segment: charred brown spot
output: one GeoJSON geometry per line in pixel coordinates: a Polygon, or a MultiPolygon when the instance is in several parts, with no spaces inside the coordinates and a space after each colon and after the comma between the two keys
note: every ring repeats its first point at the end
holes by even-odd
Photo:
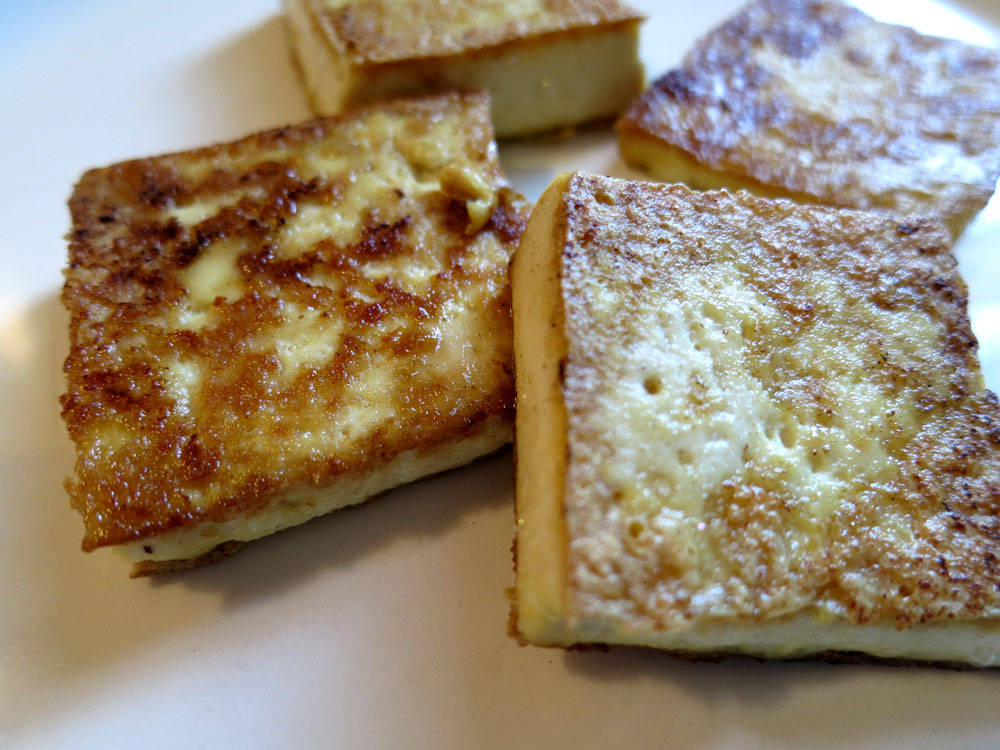
{"type": "Polygon", "coordinates": [[[501,237],[504,242],[517,242],[526,228],[527,218],[513,192],[507,188],[499,190],[498,203],[485,229],[494,231],[501,237]]]}
{"type": "Polygon", "coordinates": [[[410,217],[404,217],[399,220],[390,224],[384,223],[373,226],[367,226],[364,231],[362,239],[355,251],[362,259],[371,258],[375,259],[398,254],[405,245],[406,232],[411,222],[410,217]]]}
{"type": "Polygon", "coordinates": [[[220,463],[218,455],[206,449],[196,435],[191,435],[184,444],[182,450],[181,460],[187,468],[187,475],[189,479],[197,480],[210,476],[219,469],[220,463]]]}
{"type": "Polygon", "coordinates": [[[682,69],[678,69],[669,72],[654,82],[656,90],[674,100],[688,104],[695,102],[701,94],[701,86],[697,78],[691,73],[682,69]]]}

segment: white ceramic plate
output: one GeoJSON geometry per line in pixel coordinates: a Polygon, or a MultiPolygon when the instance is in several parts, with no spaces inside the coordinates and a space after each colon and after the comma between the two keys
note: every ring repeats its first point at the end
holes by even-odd
{"type": "MultiPolygon", "coordinates": [[[[64,201],[84,168],[224,140],[308,116],[272,0],[145,2],[50,0],[0,5],[0,135],[5,179],[0,180],[0,687],[0,746],[7,748],[432,747],[935,748],[1000,747],[1000,674],[732,660],[717,664],[688,664],[659,653],[625,649],[581,653],[520,647],[506,635],[513,517],[509,452],[256,543],[228,561],[182,575],[133,582],[113,553],[80,553],[81,522],[69,508],[60,482],[71,470],[73,454],[57,414],[67,321],[58,301],[68,219],[64,201]]],[[[989,385],[1000,389],[1000,202],[994,200],[955,249],[970,286],[971,310],[989,385]]],[[[577,168],[629,176],[606,132],[554,144],[501,147],[510,178],[532,198],[560,171],[577,168]]],[[[645,1],[644,56],[652,76],[674,64],[691,41],[737,9],[736,0],[645,1]]],[[[862,6],[880,17],[994,46],[1000,45],[1000,6],[996,0],[972,0],[956,5],[922,0],[870,0],[862,6]]]]}

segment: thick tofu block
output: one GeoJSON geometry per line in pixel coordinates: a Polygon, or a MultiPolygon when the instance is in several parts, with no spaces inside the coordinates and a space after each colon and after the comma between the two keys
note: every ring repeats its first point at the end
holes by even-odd
{"type": "Polygon", "coordinates": [[[801,202],[939,216],[955,238],[988,201],[1000,175],[1000,52],[955,41],[923,36],[907,28],[878,23],[857,10],[832,0],[756,0],[731,20],[698,41],[680,67],[654,82],[617,122],[622,157],[659,179],[702,189],[744,189],[769,197],[789,197],[801,202]]]}
{"type": "Polygon", "coordinates": [[[77,449],[76,475],[66,486],[85,523],[84,550],[113,545],[143,574],[193,566],[232,550],[240,544],[492,452],[511,439],[513,395],[508,263],[527,218],[528,205],[508,186],[499,168],[485,95],[447,95],[390,103],[198,150],[114,165],[85,173],[70,201],[73,224],[63,300],[72,317],[63,415],[77,449]]]}
{"type": "Polygon", "coordinates": [[[558,179],[543,195],[528,224],[512,270],[517,394],[516,439],[516,628],[526,641],[553,646],[592,643],[643,645],[703,656],[738,652],[765,657],[875,658],[1000,666],[1000,406],[983,384],[966,310],[966,299],[943,225],[934,221],[793,204],[789,202],[577,174],[558,179]]]}
{"type": "Polygon", "coordinates": [[[314,108],[319,114],[332,115],[356,104],[394,96],[456,89],[489,91],[493,99],[492,116],[498,136],[522,136],[617,116],[641,90],[644,74],[638,58],[638,32],[642,16],[618,0],[529,0],[513,3],[502,0],[478,0],[474,2],[414,2],[410,0],[284,0],[291,44],[314,108]]]}

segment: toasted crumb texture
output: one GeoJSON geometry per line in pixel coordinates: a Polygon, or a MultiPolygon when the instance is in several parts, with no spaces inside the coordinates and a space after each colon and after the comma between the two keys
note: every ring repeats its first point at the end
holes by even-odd
{"type": "Polygon", "coordinates": [[[854,8],[829,0],[757,0],[697,43],[679,67],[654,82],[617,122],[621,151],[627,160],[668,182],[686,182],[695,188],[745,188],[765,196],[776,194],[810,202],[863,209],[879,209],[941,217],[956,237],[993,194],[1000,171],[1000,52],[955,41],[925,36],[907,28],[878,23],[854,8]]]}
{"type": "Polygon", "coordinates": [[[521,136],[617,116],[643,87],[643,71],[638,56],[638,30],[643,16],[619,0],[480,0],[476,2],[415,2],[411,0],[284,0],[289,38],[313,106],[319,114],[334,114],[350,106],[390,96],[448,90],[485,89],[493,96],[493,122],[499,136],[521,136]]]}
{"type": "MultiPolygon", "coordinates": [[[[391,103],[198,150],[119,164],[85,173],[69,201],[73,221],[63,301],[72,316],[63,416],[77,448],[76,475],[66,486],[85,523],[84,550],[115,544],[135,563],[190,560],[265,534],[490,452],[510,439],[513,399],[510,308],[507,266],[527,218],[528,206],[507,184],[499,169],[485,94],[453,94],[391,103]]],[[[169,567],[145,564],[137,572],[169,567]]]]}
{"type": "Polygon", "coordinates": [[[515,257],[513,283],[519,414],[516,432],[518,629],[530,641],[552,645],[586,642],[630,643],[698,653],[738,652],[783,657],[838,651],[892,658],[1000,665],[1000,406],[982,381],[966,310],[966,295],[942,224],[730,194],[577,174],[556,182],[543,196],[515,257]],[[522,427],[521,404],[531,406],[525,417],[563,427],[544,443],[522,427]],[[531,327],[520,306],[533,304],[547,313],[531,327]]]}

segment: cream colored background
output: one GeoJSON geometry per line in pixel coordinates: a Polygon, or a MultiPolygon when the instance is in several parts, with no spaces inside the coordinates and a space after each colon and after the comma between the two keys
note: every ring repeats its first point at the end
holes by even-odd
{"type": "MultiPolygon", "coordinates": [[[[232,559],[188,574],[134,582],[111,552],[80,553],[81,523],[68,507],[60,482],[71,469],[71,450],[57,415],[66,321],[57,299],[68,221],[65,202],[74,180],[86,167],[223,140],[308,116],[285,46],[274,1],[160,3],[50,0],[0,6],[0,84],[5,95],[0,127],[4,173],[0,186],[0,746],[7,748],[432,747],[923,748],[1000,747],[1000,674],[732,660],[719,664],[688,664],[658,653],[624,649],[584,654],[520,647],[506,636],[512,521],[510,452],[256,543],[232,559]]],[[[990,386],[1000,389],[1000,201],[994,201],[956,247],[971,289],[971,309],[990,386]]],[[[533,198],[557,172],[577,167],[628,177],[607,131],[552,144],[500,146],[509,176],[533,198]]],[[[651,76],[676,62],[690,41],[736,9],[734,0],[638,1],[650,13],[642,48],[651,76]]],[[[921,0],[865,1],[862,7],[884,18],[994,46],[1000,45],[1000,2],[969,0],[958,5],[921,0]]]]}

